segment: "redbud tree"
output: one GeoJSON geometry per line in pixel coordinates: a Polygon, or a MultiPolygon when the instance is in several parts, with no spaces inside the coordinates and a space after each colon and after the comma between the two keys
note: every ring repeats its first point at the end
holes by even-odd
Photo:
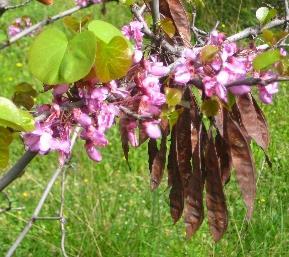
{"type": "MultiPolygon", "coordinates": [[[[247,209],[247,218],[251,219],[256,192],[255,167],[250,145],[254,140],[264,153],[270,165],[266,152],[269,144],[269,135],[266,119],[258,103],[271,104],[278,89],[278,83],[289,79],[289,65],[286,40],[289,34],[287,22],[289,14],[288,3],[284,0],[285,12],[277,14],[276,9],[269,7],[260,7],[256,13],[258,24],[233,35],[226,35],[218,30],[218,24],[208,32],[195,26],[196,13],[193,5],[177,0],[132,1],[126,4],[133,14],[133,20],[120,29],[106,22],[86,16],[80,20],[70,15],[81,9],[105,3],[101,0],[75,0],[76,7],[33,25],[29,17],[20,17],[6,29],[10,39],[1,44],[0,49],[8,47],[25,36],[34,35],[28,54],[29,68],[32,75],[43,83],[43,90],[51,93],[53,101],[36,106],[34,100],[38,93],[28,82],[17,85],[12,99],[0,98],[0,166],[3,170],[8,165],[10,144],[17,134],[21,138],[27,151],[23,156],[0,180],[1,191],[13,181],[36,154],[46,155],[53,151],[58,151],[60,169],[68,163],[75,139],[84,140],[84,150],[93,162],[102,162],[101,149],[110,143],[105,133],[114,126],[118,126],[124,156],[129,162],[129,150],[146,143],[148,147],[148,163],[151,179],[151,189],[155,190],[161,182],[164,172],[168,172],[169,201],[172,219],[175,223],[183,216],[189,238],[200,228],[204,218],[204,208],[207,208],[209,227],[214,240],[218,241],[227,229],[228,214],[223,187],[229,180],[233,169],[247,209]],[[61,18],[66,28],[61,30],[52,25],[40,28],[61,18]],[[192,11],[192,17],[188,19],[188,11],[192,11]]],[[[53,4],[53,0],[37,0],[45,5],[53,4]]],[[[1,13],[10,9],[4,2],[1,13]]]]}

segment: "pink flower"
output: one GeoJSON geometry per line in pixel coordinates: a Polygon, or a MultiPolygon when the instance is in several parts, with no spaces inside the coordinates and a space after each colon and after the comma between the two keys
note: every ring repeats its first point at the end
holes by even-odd
{"type": "Polygon", "coordinates": [[[124,26],[122,29],[122,33],[129,39],[135,40],[136,48],[139,49],[142,47],[143,37],[144,35],[142,31],[141,31],[143,27],[143,23],[138,21],[133,21],[129,23],[129,25],[124,26]]]}
{"type": "Polygon", "coordinates": [[[100,153],[94,146],[91,142],[86,142],[85,147],[87,153],[90,159],[94,160],[92,161],[100,162],[102,159],[102,157],[100,153]]]}
{"type": "Polygon", "coordinates": [[[159,126],[159,122],[155,121],[152,121],[148,122],[143,122],[143,126],[145,127],[145,130],[147,134],[150,138],[152,138],[156,139],[161,137],[161,131],[159,126]]]}

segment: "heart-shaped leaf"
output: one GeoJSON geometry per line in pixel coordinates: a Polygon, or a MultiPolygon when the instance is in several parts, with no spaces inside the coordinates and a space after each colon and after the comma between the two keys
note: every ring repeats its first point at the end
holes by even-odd
{"type": "Polygon", "coordinates": [[[111,39],[109,43],[106,43],[100,40],[97,44],[97,52],[95,60],[95,65],[96,77],[102,82],[107,82],[116,79],[118,79],[126,75],[128,71],[132,64],[132,50],[128,41],[121,36],[116,36],[111,39]]]}
{"type": "Polygon", "coordinates": [[[0,97],[0,126],[4,127],[4,128],[8,127],[18,131],[30,131],[34,129],[34,124],[33,117],[28,112],[18,109],[16,105],[11,101],[10,100],[3,97],[0,97]]]}
{"type": "Polygon", "coordinates": [[[96,40],[94,34],[89,31],[85,31],[78,34],[70,40],[68,40],[65,34],[61,31],[53,27],[42,32],[35,40],[30,50],[29,57],[29,67],[33,75],[41,81],[47,84],[72,83],[82,78],[88,74],[92,67],[94,62],[96,50],[96,40]]]}
{"type": "Polygon", "coordinates": [[[109,23],[105,22],[101,20],[92,20],[88,25],[88,30],[92,32],[93,32],[97,39],[103,41],[103,42],[108,44],[115,36],[124,37],[120,30],[115,27],[109,23]]]}

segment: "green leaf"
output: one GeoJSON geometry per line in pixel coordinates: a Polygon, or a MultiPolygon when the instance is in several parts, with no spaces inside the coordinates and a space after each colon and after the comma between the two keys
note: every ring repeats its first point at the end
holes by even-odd
{"type": "Polygon", "coordinates": [[[104,42],[105,43],[109,44],[113,38],[118,36],[124,38],[124,37],[121,31],[109,23],[99,20],[92,20],[88,25],[88,30],[94,33],[95,37],[99,40],[104,42]]]}
{"type": "Polygon", "coordinates": [[[66,27],[72,31],[77,32],[79,32],[88,22],[92,20],[92,16],[90,13],[89,15],[85,15],[83,18],[79,19],[73,16],[68,16],[64,17],[63,22],[66,27]]]}
{"type": "Polygon", "coordinates": [[[261,7],[257,9],[256,14],[256,18],[260,21],[258,22],[262,23],[264,22],[266,18],[269,13],[269,8],[265,7],[261,7]]]}
{"type": "Polygon", "coordinates": [[[8,164],[9,160],[9,146],[11,143],[13,139],[12,134],[8,129],[1,127],[0,128],[0,169],[1,169],[5,168],[8,164]]]}
{"type": "Polygon", "coordinates": [[[220,105],[218,100],[214,98],[209,99],[205,100],[204,100],[202,104],[201,109],[202,113],[206,115],[207,117],[211,117],[217,115],[218,112],[220,108],[220,105]]]}
{"type": "Polygon", "coordinates": [[[280,60],[281,57],[280,53],[281,52],[277,49],[273,50],[269,50],[258,55],[257,55],[253,61],[253,65],[254,69],[258,71],[263,70],[269,67],[273,64],[280,60]]]}
{"type": "Polygon", "coordinates": [[[102,82],[108,82],[115,79],[118,79],[126,75],[132,64],[132,50],[130,45],[128,41],[121,36],[113,37],[109,43],[106,43],[100,40],[97,45],[97,52],[95,60],[95,65],[96,77],[102,82]]]}
{"type": "Polygon", "coordinates": [[[200,53],[200,58],[203,64],[204,63],[208,63],[212,61],[217,53],[218,53],[219,49],[217,46],[212,45],[208,45],[203,47],[200,53]]]}
{"type": "Polygon", "coordinates": [[[29,110],[33,107],[35,102],[35,98],[37,95],[37,93],[35,89],[30,84],[26,83],[19,83],[15,88],[14,94],[12,100],[17,106],[21,106],[29,110]]]}
{"type": "Polygon", "coordinates": [[[170,38],[174,37],[174,36],[176,32],[176,28],[173,22],[170,18],[165,18],[160,21],[160,25],[162,29],[170,38]]]}
{"type": "Polygon", "coordinates": [[[29,54],[29,68],[34,76],[44,83],[50,85],[62,83],[72,83],[86,76],[90,71],[94,62],[96,50],[96,40],[94,34],[89,31],[82,32],[73,37],[72,40],[68,40],[65,34],[61,31],[55,28],[51,28],[44,31],[36,38],[31,47],[29,54]]]}
{"type": "Polygon", "coordinates": [[[17,131],[30,131],[34,129],[34,121],[32,116],[28,112],[18,109],[16,105],[11,101],[10,100],[3,97],[0,97],[0,126],[7,128],[8,127],[13,129],[17,131]]]}
{"type": "Polygon", "coordinates": [[[165,90],[166,99],[166,103],[167,103],[169,107],[173,107],[179,104],[180,104],[182,97],[182,92],[181,90],[176,88],[172,88],[166,87],[165,90]]]}

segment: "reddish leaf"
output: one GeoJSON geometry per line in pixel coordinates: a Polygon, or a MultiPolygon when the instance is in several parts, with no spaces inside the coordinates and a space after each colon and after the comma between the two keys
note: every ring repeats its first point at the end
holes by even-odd
{"type": "Polygon", "coordinates": [[[180,175],[178,168],[177,162],[176,143],[175,129],[173,129],[171,133],[171,141],[170,150],[168,158],[168,163],[167,167],[168,171],[168,183],[171,188],[169,197],[170,201],[170,209],[171,215],[175,223],[179,220],[182,214],[184,206],[184,193],[180,175]]]}
{"type": "Polygon", "coordinates": [[[232,162],[230,154],[230,150],[227,144],[220,134],[218,133],[216,137],[215,142],[216,149],[220,164],[221,178],[222,183],[223,185],[229,182],[231,173],[232,163],[232,162]]]}
{"type": "Polygon", "coordinates": [[[220,175],[220,169],[217,155],[212,134],[209,135],[209,140],[206,153],[206,192],[206,203],[208,211],[208,219],[210,230],[214,240],[216,241],[220,240],[227,228],[228,222],[228,215],[227,208],[220,175]]]}
{"type": "Polygon", "coordinates": [[[204,175],[202,172],[202,152],[201,143],[202,145],[201,138],[201,129],[199,126],[197,129],[198,133],[197,144],[193,149],[192,156],[193,170],[193,174],[190,180],[189,189],[190,187],[189,193],[187,198],[188,204],[185,211],[185,220],[187,237],[190,238],[199,228],[203,221],[204,217],[203,195],[204,183],[204,175]]]}
{"type": "Polygon", "coordinates": [[[246,94],[238,97],[237,96],[236,103],[239,109],[242,121],[243,124],[249,136],[255,140],[258,145],[264,149],[268,149],[269,139],[269,134],[267,124],[262,112],[259,107],[256,103],[254,104],[252,97],[250,94],[246,94]]]}
{"type": "Polygon", "coordinates": [[[261,135],[263,144],[263,149],[265,149],[266,150],[268,148],[270,140],[270,136],[268,126],[267,121],[263,112],[259,106],[253,96],[252,99],[255,109],[257,116],[257,118],[261,135]]]}
{"type": "Polygon", "coordinates": [[[121,117],[123,118],[120,118],[119,124],[122,147],[125,158],[128,163],[129,144],[127,143],[129,142],[126,129],[127,118],[121,117]]]}
{"type": "Polygon", "coordinates": [[[54,1],[52,0],[36,0],[39,2],[46,5],[50,5],[53,4],[54,1]]]}
{"type": "MultiPolygon", "coordinates": [[[[248,134],[247,130],[246,130],[242,121],[241,114],[238,106],[236,105],[238,104],[234,104],[232,107],[231,118],[238,124],[240,129],[248,142],[252,141],[251,140],[251,138],[248,134]]],[[[228,110],[223,110],[223,112],[225,112],[228,110]]]]}
{"type": "Polygon", "coordinates": [[[158,152],[157,141],[154,139],[150,139],[148,142],[148,147],[149,167],[150,173],[152,172],[152,168],[154,160],[158,152]]]}
{"type": "Polygon", "coordinates": [[[166,136],[163,136],[161,140],[160,149],[160,150],[157,149],[156,142],[155,143],[151,143],[151,156],[155,155],[151,163],[151,160],[150,162],[151,168],[150,166],[151,174],[151,189],[154,190],[158,187],[160,183],[163,176],[164,169],[166,161],[166,136]],[[158,151],[155,153],[156,149],[158,151]]]}
{"type": "Polygon", "coordinates": [[[190,47],[191,45],[191,36],[190,25],[185,8],[180,0],[160,0],[160,12],[165,16],[172,19],[178,32],[178,34],[182,40],[182,42],[186,47],[190,47]]]}
{"type": "Polygon", "coordinates": [[[255,170],[253,159],[250,147],[239,125],[233,120],[228,112],[224,112],[224,135],[229,146],[233,165],[236,171],[237,178],[247,209],[247,219],[251,218],[253,211],[254,204],[254,200],[256,195],[256,191],[255,170]]]}

